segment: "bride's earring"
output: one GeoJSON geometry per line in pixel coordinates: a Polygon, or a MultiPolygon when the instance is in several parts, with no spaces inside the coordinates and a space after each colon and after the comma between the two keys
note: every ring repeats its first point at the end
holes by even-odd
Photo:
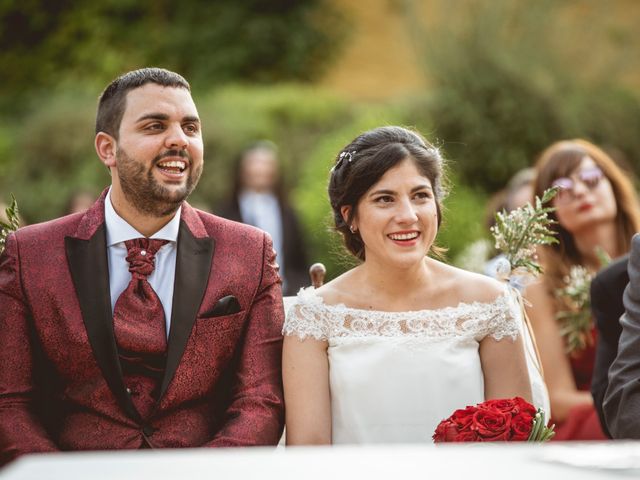
{"type": "Polygon", "coordinates": [[[349,228],[349,229],[353,235],[354,234],[355,234],[357,230],[352,224],[349,228]]]}

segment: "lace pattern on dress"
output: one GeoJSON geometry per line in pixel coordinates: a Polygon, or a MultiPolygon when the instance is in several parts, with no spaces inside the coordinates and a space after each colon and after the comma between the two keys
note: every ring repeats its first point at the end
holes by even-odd
{"type": "Polygon", "coordinates": [[[393,337],[424,337],[434,339],[444,339],[456,337],[472,337],[479,341],[488,335],[499,341],[507,336],[514,340],[519,336],[520,312],[512,297],[507,291],[491,302],[485,303],[481,302],[461,303],[457,306],[445,307],[440,309],[399,312],[371,311],[347,307],[342,304],[327,306],[312,286],[299,291],[296,302],[287,313],[283,329],[283,334],[302,338],[311,337],[318,340],[326,340],[339,337],[368,337],[372,336],[393,337]]]}

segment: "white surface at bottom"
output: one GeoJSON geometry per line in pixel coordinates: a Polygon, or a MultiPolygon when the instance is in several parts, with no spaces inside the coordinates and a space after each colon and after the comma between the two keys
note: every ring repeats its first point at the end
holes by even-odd
{"type": "Polygon", "coordinates": [[[602,443],[561,443],[541,445],[521,444],[471,444],[412,446],[339,447],[208,449],[160,450],[105,452],[83,452],[29,455],[19,459],[0,472],[1,480],[97,480],[230,479],[257,478],[261,480],[310,479],[332,480],[337,479],[420,479],[447,478],[524,480],[529,479],[544,480],[560,478],[564,480],[582,479],[640,478],[640,442],[606,442],[602,443]]]}

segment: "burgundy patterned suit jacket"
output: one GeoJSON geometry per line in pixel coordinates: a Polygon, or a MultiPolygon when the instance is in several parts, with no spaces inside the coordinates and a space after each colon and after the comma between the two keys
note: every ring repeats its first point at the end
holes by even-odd
{"type": "Polygon", "coordinates": [[[283,307],[275,257],[269,237],[257,229],[201,212],[184,203],[179,228],[173,307],[165,373],[158,402],[150,419],[144,423],[135,409],[123,382],[114,336],[109,289],[103,195],[89,211],[41,224],[26,227],[9,236],[0,261],[0,464],[23,453],[62,450],[111,449],[136,449],[142,446],[165,447],[235,446],[276,444],[282,432],[284,419],[281,373],[281,358],[283,307]],[[234,295],[240,304],[240,312],[229,314],[214,307],[221,298],[234,295]]]}

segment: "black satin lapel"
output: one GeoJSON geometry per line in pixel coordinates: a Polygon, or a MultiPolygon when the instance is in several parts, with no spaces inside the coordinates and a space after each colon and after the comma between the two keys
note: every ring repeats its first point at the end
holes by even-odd
{"type": "Polygon", "coordinates": [[[65,242],[67,257],[87,334],[97,362],[110,388],[127,414],[135,420],[141,419],[126,392],[119,362],[113,329],[108,268],[105,226],[102,225],[98,228],[93,236],[88,240],[66,237],[65,242]]]}
{"type": "Polygon", "coordinates": [[[213,238],[195,238],[185,223],[181,222],[178,238],[176,266],[170,332],[168,342],[167,361],[160,393],[160,399],[164,394],[175,373],[181,359],[206,290],[210,273],[215,244],[213,238]]]}

